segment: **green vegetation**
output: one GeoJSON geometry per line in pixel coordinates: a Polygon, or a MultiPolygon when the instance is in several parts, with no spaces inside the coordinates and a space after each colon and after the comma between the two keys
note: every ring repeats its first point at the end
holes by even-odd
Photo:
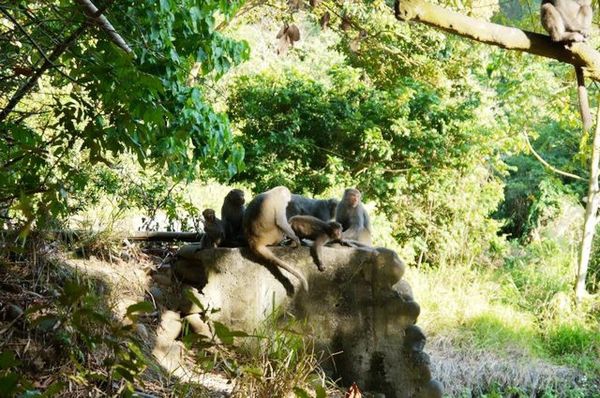
{"type": "MultiPolygon", "coordinates": [[[[164,0],[129,3],[105,1],[95,2],[134,52],[126,53],[97,25],[89,24],[77,1],[56,0],[0,3],[0,107],[11,111],[0,116],[0,276],[0,302],[39,302],[14,323],[0,314],[0,363],[0,393],[31,394],[37,390],[60,396],[68,379],[77,391],[133,392],[154,370],[130,327],[115,321],[103,301],[106,293],[97,284],[45,266],[56,239],[38,239],[42,230],[81,229],[77,244],[60,250],[111,262],[122,256],[122,235],[136,229],[198,231],[198,215],[205,207],[217,208],[231,185],[253,194],[283,184],[295,192],[317,197],[339,196],[345,187],[356,186],[362,191],[374,223],[374,243],[397,250],[409,266],[406,276],[422,309],[419,324],[428,335],[435,376],[446,383],[452,396],[485,396],[600,397],[600,238],[596,238],[587,283],[588,297],[577,306],[572,293],[583,220],[591,146],[590,137],[581,133],[572,67],[471,42],[419,24],[398,23],[386,1],[326,2],[292,13],[285,2],[164,0]],[[36,366],[19,344],[31,327],[33,338],[62,348],[51,364],[66,375],[64,380],[36,380],[36,366]],[[299,25],[302,39],[284,55],[276,55],[276,34],[284,20],[299,25]],[[580,181],[551,172],[527,149],[527,139],[540,156],[556,168],[583,177],[580,181]],[[328,10],[332,18],[328,29],[319,28],[318,19],[328,10]],[[342,30],[342,15],[353,22],[342,30]],[[56,51],[50,66],[45,58],[56,51]]],[[[309,337],[293,333],[293,324],[282,331],[272,323],[238,350],[227,346],[217,355],[212,341],[196,359],[208,369],[218,369],[239,380],[237,396],[265,396],[265,391],[322,396],[335,390],[319,369],[309,337]]],[[[520,0],[514,5],[478,1],[441,3],[458,11],[539,32],[537,12],[520,0]]],[[[202,396],[202,390],[183,382],[171,391],[202,396]]],[[[598,104],[596,85],[589,87],[592,105],[598,104]]],[[[137,260],[143,257],[134,251],[126,259],[137,260]]]]}

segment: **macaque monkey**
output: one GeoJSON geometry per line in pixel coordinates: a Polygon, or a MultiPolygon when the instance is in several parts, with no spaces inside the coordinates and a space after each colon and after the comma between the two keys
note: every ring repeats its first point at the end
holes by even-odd
{"type": "Polygon", "coordinates": [[[276,257],[273,253],[267,246],[279,244],[286,236],[293,240],[295,248],[300,246],[300,240],[289,225],[286,215],[286,208],[291,198],[291,193],[287,187],[279,186],[254,197],[247,207],[243,219],[243,226],[244,234],[250,249],[256,256],[289,272],[299,279],[306,291],[308,288],[308,283],[301,273],[283,261],[276,257]]]}
{"type": "Polygon", "coordinates": [[[321,17],[319,21],[319,23],[322,29],[324,30],[328,27],[331,16],[329,11],[326,11],[321,17]]]}
{"type": "MultiPolygon", "coordinates": [[[[591,0],[542,0],[541,7],[541,22],[543,27],[547,31],[554,42],[568,43],[571,42],[581,42],[586,41],[589,36],[592,23],[593,12],[591,6],[591,0]]],[[[580,110],[583,126],[586,131],[591,127],[592,123],[591,114],[589,108],[588,97],[584,79],[583,71],[581,67],[575,65],[575,70],[577,79],[579,103],[580,110]]]]}
{"type": "Polygon", "coordinates": [[[277,48],[277,55],[284,55],[287,51],[289,47],[293,47],[294,43],[295,42],[300,40],[300,32],[298,27],[294,24],[289,25],[286,21],[276,36],[279,41],[277,48]]]}
{"type": "Polygon", "coordinates": [[[342,225],[335,221],[325,222],[318,218],[307,215],[298,215],[290,218],[289,223],[292,229],[300,239],[309,239],[314,241],[311,247],[311,254],[316,265],[319,271],[324,271],[322,259],[322,246],[331,241],[342,242],[342,225]]]}
{"type": "Polygon", "coordinates": [[[340,29],[344,31],[346,31],[350,29],[352,25],[350,18],[346,15],[342,15],[342,20],[340,25],[340,29]]]}
{"type": "Polygon", "coordinates": [[[363,244],[371,245],[371,239],[370,222],[368,214],[361,201],[361,194],[358,189],[350,188],[345,190],[343,197],[336,209],[336,221],[342,225],[343,229],[343,239],[355,240],[363,244]]]}
{"type": "Polygon", "coordinates": [[[222,221],[217,218],[214,209],[205,209],[202,214],[204,219],[203,218],[204,228],[204,234],[202,238],[201,245],[202,249],[211,248],[216,248],[224,241],[225,237],[225,229],[222,221]]]}
{"type": "Polygon", "coordinates": [[[300,195],[292,194],[292,198],[286,209],[286,213],[288,220],[292,217],[298,215],[309,215],[326,222],[332,220],[335,216],[336,209],[339,202],[338,200],[334,199],[321,200],[308,198],[300,195]]]}
{"type": "Polygon", "coordinates": [[[221,219],[224,225],[225,231],[225,240],[224,244],[227,246],[243,246],[245,242],[242,225],[245,208],[245,200],[244,191],[237,189],[233,189],[225,197],[221,210],[221,219]]]}

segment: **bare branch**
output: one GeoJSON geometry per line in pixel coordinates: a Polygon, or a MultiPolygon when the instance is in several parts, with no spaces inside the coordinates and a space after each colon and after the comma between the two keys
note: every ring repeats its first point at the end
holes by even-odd
{"type": "Polygon", "coordinates": [[[30,42],[38,51],[44,59],[45,61],[50,63],[52,67],[56,68],[58,72],[73,83],[77,83],[76,81],[64,72],[60,70],[59,66],[55,65],[48,57],[43,50],[27,31],[24,28],[3,6],[0,6],[0,12],[8,18],[26,37],[30,42]]]}
{"type": "Polygon", "coordinates": [[[521,30],[513,27],[509,27],[466,16],[423,0],[396,0],[395,7],[396,18],[400,20],[414,20],[448,32],[484,43],[510,50],[516,50],[553,59],[576,66],[582,67],[588,78],[600,82],[600,54],[590,46],[584,43],[574,43],[567,45],[563,45],[553,42],[549,36],[521,30]]]}
{"type": "Polygon", "coordinates": [[[562,171],[551,165],[538,154],[534,149],[529,140],[529,138],[526,132],[523,133],[528,148],[537,160],[541,163],[547,168],[555,173],[560,175],[578,180],[582,180],[585,181],[585,179],[577,175],[562,171]]]}
{"type": "Polygon", "coordinates": [[[45,60],[41,67],[35,70],[35,71],[24,85],[19,88],[13,95],[5,107],[0,113],[0,122],[2,122],[21,100],[34,86],[42,75],[44,73],[53,66],[53,63],[60,55],[85,32],[87,26],[84,22],[79,28],[74,31],[63,41],[56,46],[48,57],[48,60],[45,60]]]}
{"type": "Polygon", "coordinates": [[[82,6],[87,16],[91,19],[102,29],[107,33],[113,42],[127,53],[132,53],[132,50],[119,33],[115,29],[109,21],[90,0],[76,0],[76,2],[82,6]]]}

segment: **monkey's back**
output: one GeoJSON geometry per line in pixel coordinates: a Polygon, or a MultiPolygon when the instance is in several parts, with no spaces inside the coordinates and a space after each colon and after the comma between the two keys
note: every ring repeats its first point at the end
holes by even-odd
{"type": "Polygon", "coordinates": [[[243,216],[243,228],[244,234],[250,245],[257,244],[269,245],[278,243],[283,239],[284,235],[276,224],[275,213],[269,199],[269,191],[255,196],[247,206],[243,216]]]}

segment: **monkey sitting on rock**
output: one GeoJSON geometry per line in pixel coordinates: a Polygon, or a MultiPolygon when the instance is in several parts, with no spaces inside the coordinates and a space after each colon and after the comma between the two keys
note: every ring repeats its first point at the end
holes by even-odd
{"type": "Polygon", "coordinates": [[[204,219],[203,218],[204,228],[204,234],[201,241],[201,249],[211,248],[215,248],[219,246],[225,239],[225,229],[222,221],[216,217],[215,211],[212,209],[205,209],[202,214],[204,219]]]}
{"type": "Polygon", "coordinates": [[[339,202],[337,199],[328,199],[324,200],[307,198],[301,195],[293,194],[286,210],[286,215],[289,221],[291,217],[299,215],[306,215],[315,217],[325,222],[327,222],[335,218],[336,209],[339,202]]]}
{"type": "Polygon", "coordinates": [[[291,198],[291,193],[287,187],[279,186],[254,197],[247,207],[243,217],[243,226],[244,234],[250,249],[256,256],[271,264],[286,270],[300,280],[305,290],[308,290],[308,283],[302,274],[291,266],[275,256],[273,252],[268,248],[268,245],[278,245],[286,236],[293,240],[295,248],[300,245],[300,240],[288,223],[286,215],[286,208],[291,198]]]}
{"type": "Polygon", "coordinates": [[[232,247],[245,246],[245,240],[243,234],[243,217],[245,210],[245,196],[243,191],[238,189],[232,189],[225,197],[221,210],[221,217],[225,230],[225,238],[223,246],[232,247]]]}
{"type": "Polygon", "coordinates": [[[343,235],[344,239],[353,240],[366,245],[372,245],[371,241],[370,220],[368,214],[361,201],[361,193],[358,189],[350,188],[345,190],[343,197],[336,209],[336,221],[342,225],[343,229],[343,235]]]}

